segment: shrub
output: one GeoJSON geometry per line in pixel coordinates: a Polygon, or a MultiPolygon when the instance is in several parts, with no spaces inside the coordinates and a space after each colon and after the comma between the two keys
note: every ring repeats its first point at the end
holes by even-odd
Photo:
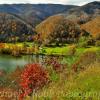
{"type": "Polygon", "coordinates": [[[26,65],[24,70],[23,71],[21,75],[21,79],[20,84],[22,93],[20,95],[20,100],[24,100],[22,99],[27,95],[31,96],[34,89],[35,90],[36,90],[40,88],[46,84],[48,83],[49,77],[48,72],[43,68],[44,67],[38,64],[29,64],[27,65],[26,65]]]}

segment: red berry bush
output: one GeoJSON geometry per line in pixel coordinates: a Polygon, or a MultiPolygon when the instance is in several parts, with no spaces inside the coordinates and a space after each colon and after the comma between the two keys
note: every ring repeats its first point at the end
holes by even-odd
{"type": "Polygon", "coordinates": [[[20,100],[23,100],[24,97],[28,95],[31,96],[31,95],[34,89],[35,90],[36,90],[42,87],[48,83],[49,77],[48,72],[43,68],[44,67],[38,64],[29,64],[27,65],[26,65],[21,75],[21,79],[20,84],[21,89],[20,100]]]}

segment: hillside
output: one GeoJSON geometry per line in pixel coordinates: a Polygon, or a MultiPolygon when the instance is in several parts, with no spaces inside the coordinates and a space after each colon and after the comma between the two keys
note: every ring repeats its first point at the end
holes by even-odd
{"type": "Polygon", "coordinates": [[[0,13],[0,42],[11,42],[22,41],[26,41],[24,40],[29,41],[33,40],[32,39],[32,34],[33,36],[35,32],[34,31],[34,30],[32,26],[28,24],[19,17],[15,16],[11,14],[4,13],[0,13]]]}
{"type": "Polygon", "coordinates": [[[90,33],[91,33],[94,38],[99,38],[100,40],[100,16],[98,17],[97,17],[94,19],[85,24],[82,25],[81,28],[86,31],[90,33]]]}
{"type": "Polygon", "coordinates": [[[36,31],[38,34],[37,36],[39,41],[45,44],[52,43],[70,42],[74,42],[76,41],[75,37],[76,38],[79,36],[80,32],[80,28],[78,24],[73,22],[73,21],[66,19],[64,16],[60,15],[54,15],[56,16],[52,16],[47,19],[40,24],[38,26],[37,24],[36,31]]]}
{"type": "Polygon", "coordinates": [[[100,15],[100,2],[98,1],[93,1],[95,2],[91,2],[85,5],[79,7],[73,8],[68,11],[66,11],[62,14],[65,16],[67,16],[65,17],[74,21],[76,21],[80,24],[86,23],[87,22],[96,17],[100,15]]]}
{"type": "Polygon", "coordinates": [[[73,8],[67,12],[70,14],[71,13],[77,12],[81,12],[82,11],[88,14],[93,14],[97,13],[97,10],[100,15],[99,9],[100,11],[100,2],[98,1],[93,1],[95,2],[91,2],[87,4],[73,9],[73,8]]]}
{"type": "Polygon", "coordinates": [[[72,42],[76,42],[78,39],[79,34],[84,30],[86,30],[83,32],[87,32],[91,34],[96,38],[100,31],[99,25],[100,23],[99,15],[100,17],[100,2],[93,2],[89,3],[80,7],[77,7],[73,9],[73,8],[68,11],[64,11],[66,12],[59,14],[54,15],[56,16],[52,16],[48,18],[44,21],[38,25],[37,24],[36,31],[38,34],[36,38],[38,37],[39,42],[41,42],[45,44],[45,43],[47,44],[55,42],[55,43],[60,42],[60,43],[65,42],[71,43],[72,42]],[[82,26],[82,31],[80,27],[82,26]],[[94,28],[91,28],[92,27],[94,28]]]}
{"type": "Polygon", "coordinates": [[[64,17],[62,16],[52,16],[50,17],[38,25],[36,26],[36,30],[38,34],[40,34],[41,39],[43,39],[44,37],[44,39],[48,37],[52,32],[53,34],[53,32],[58,25],[62,20],[64,17]]]}

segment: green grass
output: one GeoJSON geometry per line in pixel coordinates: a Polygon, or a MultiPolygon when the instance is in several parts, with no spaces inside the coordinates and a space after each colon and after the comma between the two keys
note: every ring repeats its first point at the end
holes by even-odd
{"type": "MultiPolygon", "coordinates": [[[[67,46],[59,47],[43,47],[41,53],[43,53],[49,55],[67,55],[69,50],[70,50],[70,45],[65,45],[67,46]],[[46,52],[43,52],[44,51],[46,52]]],[[[92,47],[86,48],[78,48],[80,47],[76,48],[76,50],[78,55],[82,54],[83,52],[88,50],[92,50],[97,51],[95,50],[100,50],[100,47],[90,46],[92,47]]]]}
{"type": "Polygon", "coordinates": [[[30,47],[32,47],[33,43],[31,42],[24,42],[20,43],[14,43],[16,44],[12,43],[5,43],[5,46],[14,46],[15,45],[16,46],[23,47],[24,43],[28,45],[30,47]]]}
{"type": "Polygon", "coordinates": [[[46,53],[44,54],[53,55],[51,54],[58,55],[62,55],[63,53],[67,53],[68,49],[67,47],[59,47],[51,48],[46,47],[42,48],[44,49],[46,53]]]}

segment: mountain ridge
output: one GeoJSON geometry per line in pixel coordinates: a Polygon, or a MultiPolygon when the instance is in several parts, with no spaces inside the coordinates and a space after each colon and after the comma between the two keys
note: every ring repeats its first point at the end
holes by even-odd
{"type": "Polygon", "coordinates": [[[68,10],[74,7],[75,7],[77,6],[69,5],[54,4],[3,4],[5,5],[0,5],[0,12],[11,13],[16,14],[21,17],[34,26],[36,26],[33,24],[39,24],[40,22],[48,17],[53,15],[56,14],[60,13],[66,10],[68,10]],[[31,21],[28,20],[31,19],[31,21]]]}

